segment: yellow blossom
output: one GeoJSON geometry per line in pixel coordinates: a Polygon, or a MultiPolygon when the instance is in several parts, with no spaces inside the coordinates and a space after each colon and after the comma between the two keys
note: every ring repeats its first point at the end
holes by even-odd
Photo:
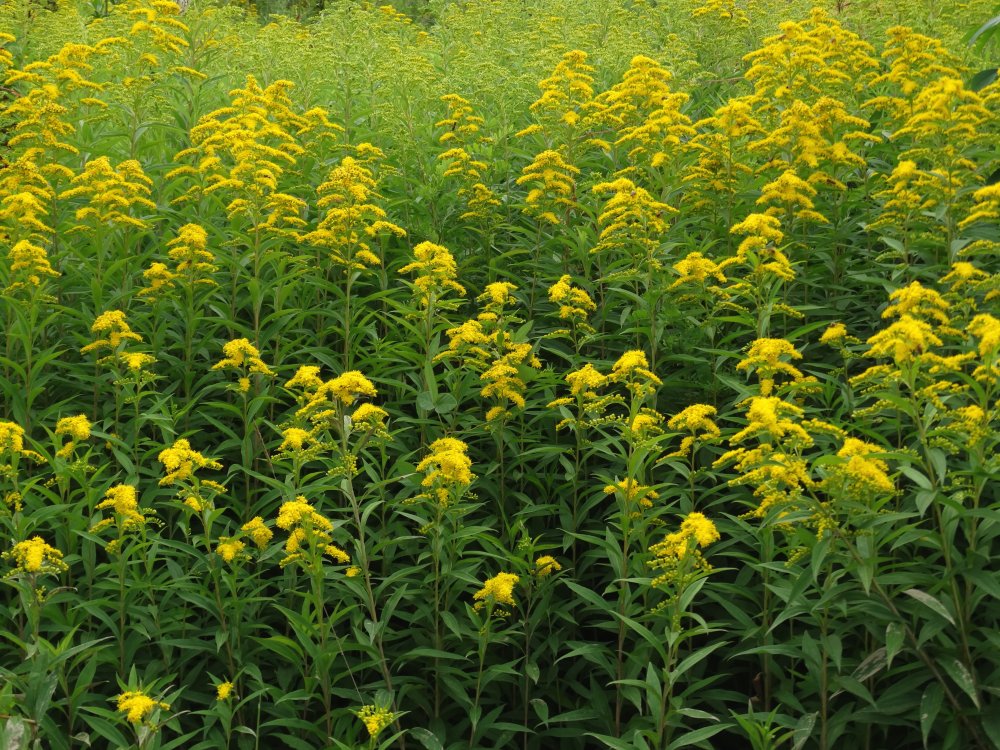
{"type": "Polygon", "coordinates": [[[775,375],[785,374],[794,381],[803,379],[803,373],[785,360],[799,360],[803,357],[786,339],[760,338],[752,343],[743,359],[736,366],[736,371],[756,372],[760,383],[760,395],[769,396],[773,390],[775,375]]]}
{"type": "Polygon", "coordinates": [[[561,571],[562,567],[555,558],[549,555],[544,555],[538,557],[535,561],[535,567],[534,571],[535,575],[541,578],[546,577],[555,572],[561,571]]]}
{"type": "Polygon", "coordinates": [[[370,738],[374,740],[388,727],[395,721],[395,714],[387,709],[374,705],[365,705],[355,713],[361,719],[365,726],[370,738]]]}
{"type": "Polygon", "coordinates": [[[104,338],[97,338],[91,343],[81,348],[81,354],[106,348],[116,352],[122,344],[128,341],[142,342],[142,337],[132,331],[126,320],[123,312],[119,310],[111,310],[102,313],[97,317],[91,327],[91,332],[96,335],[104,334],[104,338]]]}
{"type": "Polygon", "coordinates": [[[183,438],[175,441],[172,446],[161,451],[158,456],[158,460],[162,463],[167,473],[159,482],[160,486],[165,486],[192,480],[196,471],[204,468],[217,470],[222,468],[222,464],[215,460],[205,458],[201,453],[193,450],[188,440],[183,438]]]}
{"type": "Polygon", "coordinates": [[[483,587],[474,594],[473,598],[476,603],[475,608],[480,609],[485,603],[489,602],[495,607],[499,605],[517,607],[513,595],[513,589],[520,579],[516,574],[502,572],[486,581],[483,587]]]}
{"type": "Polygon", "coordinates": [[[229,368],[238,369],[253,374],[259,374],[272,377],[275,373],[261,360],[259,351],[246,337],[225,343],[223,347],[224,358],[212,366],[213,370],[229,368]]]}
{"type": "Polygon", "coordinates": [[[417,276],[413,283],[423,307],[427,308],[437,302],[449,291],[463,297],[466,292],[465,288],[457,282],[457,267],[453,256],[445,247],[428,242],[422,242],[414,248],[413,253],[415,260],[398,270],[400,274],[416,272],[417,276]]]}
{"type": "Polygon", "coordinates": [[[218,555],[227,563],[232,563],[244,554],[245,543],[237,539],[221,536],[215,550],[218,555]]]}
{"type": "Polygon", "coordinates": [[[256,516],[241,527],[242,531],[249,535],[255,545],[260,549],[265,548],[273,536],[273,532],[266,526],[261,516],[256,516]]]}
{"type": "Polygon", "coordinates": [[[228,681],[219,683],[216,687],[216,697],[218,701],[227,701],[232,695],[235,687],[233,683],[228,681]]]}
{"type": "Polygon", "coordinates": [[[155,700],[140,690],[138,691],[128,691],[116,696],[117,709],[119,713],[123,714],[130,723],[139,724],[151,719],[153,713],[158,709],[169,710],[169,705],[164,702],[155,700]]]}
{"type": "Polygon", "coordinates": [[[16,570],[30,574],[57,574],[67,571],[68,567],[63,560],[63,554],[57,549],[49,545],[39,535],[27,540],[16,543],[10,551],[2,554],[14,563],[16,570]]]}

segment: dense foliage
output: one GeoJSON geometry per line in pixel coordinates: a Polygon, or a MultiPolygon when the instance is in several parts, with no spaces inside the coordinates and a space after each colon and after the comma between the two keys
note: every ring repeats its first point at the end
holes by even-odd
{"type": "Polygon", "coordinates": [[[281,748],[1000,748],[1000,583],[997,576],[1000,245],[1000,84],[980,74],[997,50],[962,38],[991,14],[990,2],[735,0],[476,0],[380,8],[349,2],[289,9],[306,21],[225,6],[152,0],[82,6],[10,0],[0,7],[0,120],[5,146],[0,172],[0,500],[2,536],[0,747],[281,748]]]}

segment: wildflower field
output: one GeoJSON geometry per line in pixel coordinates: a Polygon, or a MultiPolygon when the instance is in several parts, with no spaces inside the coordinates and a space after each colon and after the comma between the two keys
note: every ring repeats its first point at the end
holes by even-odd
{"type": "Polygon", "coordinates": [[[0,549],[0,748],[196,749],[493,748],[1000,749],[1000,82],[995,0],[480,0],[241,7],[207,2],[6,0],[0,5],[0,549]]]}

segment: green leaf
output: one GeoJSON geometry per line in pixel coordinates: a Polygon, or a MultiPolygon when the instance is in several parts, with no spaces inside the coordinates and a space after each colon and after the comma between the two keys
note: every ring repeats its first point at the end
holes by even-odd
{"type": "Polygon", "coordinates": [[[891,667],[893,658],[900,652],[905,638],[905,628],[900,622],[892,622],[887,625],[885,638],[886,658],[887,666],[891,667]]]}
{"type": "Polygon", "coordinates": [[[668,745],[668,750],[675,750],[678,748],[687,747],[699,743],[732,726],[730,723],[716,725],[703,727],[686,733],[682,735],[668,745]]]}
{"type": "Polygon", "coordinates": [[[422,744],[426,750],[444,750],[442,743],[435,734],[424,728],[416,728],[409,730],[409,734],[422,744]]]}
{"type": "Polygon", "coordinates": [[[945,619],[954,626],[955,622],[952,616],[945,606],[938,599],[927,593],[919,589],[911,588],[903,592],[920,602],[933,611],[945,619]]]}
{"type": "Polygon", "coordinates": [[[963,662],[954,657],[947,657],[940,660],[940,664],[953,680],[972,701],[978,710],[980,707],[980,701],[974,678],[972,674],[963,662]]]}
{"type": "Polygon", "coordinates": [[[921,699],[920,710],[920,724],[924,747],[927,748],[929,736],[943,702],[943,690],[940,684],[935,682],[930,684],[925,690],[921,699]]]}

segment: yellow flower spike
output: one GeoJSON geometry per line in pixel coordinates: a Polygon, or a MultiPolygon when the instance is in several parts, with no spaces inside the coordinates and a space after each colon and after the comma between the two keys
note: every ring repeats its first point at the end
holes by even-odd
{"type": "Polygon", "coordinates": [[[172,446],[161,451],[158,456],[158,460],[162,463],[167,473],[159,482],[159,486],[167,486],[182,482],[190,481],[195,478],[195,472],[201,469],[222,469],[222,464],[215,460],[206,458],[199,452],[192,449],[188,440],[183,438],[175,441],[172,446]]]}
{"type": "Polygon", "coordinates": [[[143,353],[121,352],[119,356],[120,361],[125,364],[126,368],[132,372],[138,372],[147,368],[157,361],[152,355],[143,353]]]}
{"type": "Polygon", "coordinates": [[[63,560],[63,553],[57,549],[49,545],[39,535],[27,540],[16,543],[10,551],[3,553],[3,557],[12,561],[17,571],[33,575],[38,574],[58,574],[67,571],[68,567],[63,560]]]}
{"type": "Polygon", "coordinates": [[[371,168],[354,157],[346,156],[339,165],[332,169],[326,179],[317,189],[320,196],[316,206],[326,211],[316,229],[302,237],[307,245],[326,250],[330,261],[345,272],[362,271],[382,263],[367,240],[381,234],[390,234],[400,237],[406,236],[406,231],[387,220],[388,213],[376,203],[383,197],[377,192],[378,184],[371,168]]]}
{"type": "Polygon", "coordinates": [[[813,438],[795,419],[801,418],[805,412],[799,407],[775,397],[754,396],[750,398],[747,413],[748,425],[729,440],[733,444],[737,444],[751,437],[762,435],[774,440],[794,440],[805,446],[813,445],[813,438]]]}
{"type": "Polygon", "coordinates": [[[553,557],[549,555],[539,556],[535,561],[534,566],[534,573],[537,577],[542,578],[546,577],[554,573],[562,570],[560,563],[553,557]]]}
{"type": "Polygon", "coordinates": [[[286,531],[289,535],[285,545],[285,556],[279,563],[282,568],[297,561],[309,565],[316,557],[325,555],[346,566],[350,561],[350,557],[343,549],[332,543],[333,523],[317,511],[303,496],[297,496],[294,500],[283,503],[279,510],[276,522],[277,527],[286,531]]]}
{"type": "Polygon", "coordinates": [[[910,285],[896,290],[889,295],[890,305],[882,314],[883,319],[905,316],[909,316],[938,326],[949,326],[950,320],[947,311],[951,304],[936,291],[925,287],[917,281],[913,281],[910,285]]]}
{"type": "Polygon", "coordinates": [[[812,199],[817,196],[817,190],[807,182],[799,177],[794,169],[787,169],[780,176],[763,186],[760,197],[756,200],[756,205],[769,206],[765,212],[767,215],[780,216],[792,211],[798,220],[822,223],[830,223],[827,219],[815,210],[815,205],[812,199]]]}
{"type": "Polygon", "coordinates": [[[258,549],[264,549],[273,537],[273,533],[265,524],[261,516],[256,516],[241,527],[242,531],[250,536],[251,539],[258,549]]]}
{"type": "Polygon", "coordinates": [[[596,397],[596,390],[604,385],[608,380],[607,376],[603,375],[592,365],[588,363],[578,370],[573,372],[568,373],[565,377],[565,381],[569,384],[572,395],[577,396],[589,396],[596,397]]]}
{"type": "Polygon", "coordinates": [[[843,323],[835,322],[826,329],[819,339],[820,343],[827,344],[837,344],[845,340],[848,336],[848,332],[846,327],[843,323]]]}
{"type": "Polygon", "coordinates": [[[68,441],[58,450],[57,455],[65,458],[70,456],[78,443],[87,440],[91,434],[91,423],[84,414],[71,417],[61,418],[57,423],[55,430],[55,436],[68,436],[68,441]]]}
{"type": "Polygon", "coordinates": [[[706,404],[693,404],[672,417],[667,422],[668,429],[690,433],[684,437],[678,450],[665,457],[684,457],[689,455],[696,441],[708,442],[717,440],[721,435],[721,431],[713,420],[717,413],[716,407],[706,404]]]}
{"type": "Polygon", "coordinates": [[[376,430],[385,428],[385,422],[389,416],[388,412],[381,408],[372,404],[365,403],[358,407],[351,415],[351,423],[358,429],[371,429],[376,430]]]}
{"type": "Polygon", "coordinates": [[[752,343],[743,359],[736,366],[736,371],[756,372],[760,383],[760,395],[769,396],[773,390],[775,376],[779,374],[787,375],[794,383],[804,378],[803,373],[786,360],[800,360],[802,356],[791,343],[784,339],[760,338],[752,343]]]}
{"type": "Polygon", "coordinates": [[[628,504],[634,504],[643,509],[653,508],[653,501],[659,499],[659,494],[648,485],[644,485],[631,478],[626,478],[603,487],[603,492],[607,495],[617,495],[628,504]]]}
{"type": "Polygon", "coordinates": [[[599,183],[592,188],[592,192],[598,195],[609,195],[601,210],[598,220],[600,231],[597,244],[590,251],[596,254],[615,250],[622,251],[633,258],[636,264],[651,264],[655,270],[661,267],[660,260],[654,256],[669,228],[668,215],[678,212],[675,208],[654,199],[651,194],[628,179],[619,178],[610,182],[599,183]]]}
{"type": "Polygon", "coordinates": [[[22,239],[14,244],[9,251],[7,257],[10,262],[9,269],[11,283],[3,290],[4,294],[12,295],[23,290],[29,291],[41,287],[44,278],[58,278],[61,274],[57,272],[51,267],[46,250],[26,239],[22,239]]]}
{"type": "Polygon", "coordinates": [[[91,332],[98,336],[103,335],[103,338],[98,337],[91,343],[81,348],[81,353],[87,353],[104,349],[109,349],[113,352],[117,351],[123,344],[129,341],[142,342],[142,337],[131,330],[123,312],[119,310],[111,310],[103,313],[97,317],[91,327],[91,332]]]}
{"type": "Polygon", "coordinates": [[[230,564],[242,558],[246,557],[245,548],[245,543],[238,539],[227,537],[220,537],[215,550],[223,561],[230,564]]]}
{"type": "Polygon", "coordinates": [[[935,347],[942,346],[944,342],[934,333],[932,325],[904,313],[896,322],[869,338],[866,343],[870,346],[865,356],[876,358],[892,358],[898,366],[910,362],[916,357],[926,353],[935,347]]]}
{"type": "Polygon", "coordinates": [[[454,258],[447,248],[428,242],[422,242],[414,248],[413,253],[415,260],[400,269],[399,274],[416,272],[417,276],[413,283],[421,304],[425,309],[438,302],[450,291],[461,297],[466,295],[466,289],[456,281],[458,274],[454,258]]]}
{"type": "Polygon", "coordinates": [[[575,199],[576,177],[581,172],[578,168],[567,162],[560,152],[550,149],[538,153],[530,164],[525,167],[515,183],[519,185],[530,185],[529,191],[525,199],[525,213],[547,224],[558,225],[563,223],[567,214],[578,206],[575,199]]]}
{"type": "Polygon", "coordinates": [[[241,379],[240,390],[246,392],[249,388],[249,381],[247,375],[257,374],[272,377],[277,374],[267,366],[261,358],[259,350],[246,338],[232,340],[223,345],[224,358],[213,366],[212,370],[227,369],[235,369],[246,374],[241,379]],[[245,379],[246,389],[242,386],[245,379]]]}
{"type": "Polygon", "coordinates": [[[889,93],[875,97],[865,103],[865,107],[885,109],[900,120],[911,112],[914,95],[938,77],[960,78],[962,74],[959,69],[960,61],[946,49],[940,40],[922,35],[905,26],[894,26],[886,30],[887,39],[881,57],[888,65],[888,70],[872,80],[870,86],[875,92],[886,83],[889,93]]]}
{"type": "Polygon", "coordinates": [[[347,371],[339,376],[322,384],[317,390],[313,397],[313,401],[323,399],[338,402],[347,407],[361,398],[374,398],[377,394],[377,390],[370,380],[359,371],[347,371]]]}
{"type": "Polygon", "coordinates": [[[548,289],[549,301],[559,305],[559,319],[571,321],[577,324],[585,324],[588,316],[598,308],[588,293],[583,289],[573,285],[570,275],[564,275],[548,289]]]}
{"type": "Polygon", "coordinates": [[[100,156],[87,162],[82,172],[71,181],[72,187],[60,194],[60,199],[65,200],[80,197],[87,199],[87,205],[77,210],[75,216],[77,223],[75,229],[91,229],[95,226],[110,224],[144,230],[149,228],[148,222],[134,217],[129,211],[141,209],[148,211],[156,211],[157,205],[147,197],[151,194],[152,181],[145,174],[140,163],[135,160],[125,160],[113,168],[107,156],[100,156]]]}
{"type": "Polygon", "coordinates": [[[140,690],[124,692],[115,698],[118,712],[124,715],[127,721],[133,724],[149,723],[157,710],[169,710],[170,706],[164,702],[155,700],[140,690]]]}
{"type": "Polygon", "coordinates": [[[624,353],[613,365],[607,381],[625,384],[629,389],[640,395],[651,393],[657,386],[662,385],[662,381],[649,369],[648,361],[644,352],[640,350],[631,350],[624,353]]]}
{"type": "Polygon", "coordinates": [[[305,365],[299,367],[294,376],[285,383],[285,388],[299,388],[307,392],[314,391],[324,384],[319,375],[321,367],[309,365],[305,365]]]}
{"type": "Polygon", "coordinates": [[[306,443],[312,439],[312,432],[303,429],[294,427],[290,427],[285,429],[281,432],[283,440],[278,449],[279,452],[292,451],[302,451],[306,443]]]}
{"type": "Polygon", "coordinates": [[[832,466],[824,482],[835,494],[841,492],[854,499],[863,502],[879,495],[892,495],[896,493],[895,485],[888,475],[888,463],[872,455],[884,452],[879,446],[856,439],[847,437],[836,455],[843,461],[832,466]]]}
{"type": "MultiPolygon", "coordinates": [[[[562,126],[575,129],[585,116],[587,108],[595,96],[593,87],[595,68],[587,63],[588,54],[580,50],[572,50],[565,53],[550,75],[537,84],[542,95],[528,107],[543,125],[534,127],[546,127],[553,129],[562,126]]],[[[524,136],[536,132],[532,127],[518,132],[516,136],[524,136]]]]}
{"type": "Polygon", "coordinates": [[[475,478],[471,470],[473,464],[468,456],[468,446],[462,441],[452,438],[440,438],[430,445],[428,454],[416,465],[416,471],[425,473],[420,485],[425,489],[424,496],[430,498],[439,503],[442,507],[446,507],[464,492],[475,478]]]}
{"type": "Polygon", "coordinates": [[[722,538],[714,523],[700,512],[692,512],[684,518],[678,530],[665,536],[663,540],[650,546],[649,551],[655,556],[650,563],[651,567],[664,571],[651,581],[654,586],[666,583],[683,583],[686,575],[709,572],[713,569],[704,559],[699,551],[722,538]]]}
{"type": "Polygon", "coordinates": [[[750,65],[744,77],[753,83],[755,99],[775,109],[797,99],[810,102],[824,95],[846,96],[862,90],[867,82],[875,77],[878,66],[873,47],[856,34],[847,30],[824,9],[814,7],[808,19],[801,22],[787,21],[779,24],[780,33],[764,39],[762,47],[743,57],[750,65]]]}
{"type": "Polygon", "coordinates": [[[226,701],[233,697],[235,688],[234,683],[227,681],[219,683],[216,687],[216,699],[219,701],[226,701]]]}
{"type": "Polygon", "coordinates": [[[496,609],[499,606],[517,607],[517,604],[513,596],[514,586],[520,581],[520,577],[515,574],[502,572],[487,580],[481,589],[474,593],[475,609],[480,610],[488,601],[495,608],[491,614],[502,614],[503,610],[496,609]]]}
{"type": "Polygon", "coordinates": [[[672,266],[678,277],[669,288],[674,289],[688,283],[698,283],[703,284],[712,279],[720,283],[726,283],[727,279],[719,265],[699,252],[695,251],[690,253],[683,259],[672,266]]]}
{"type": "Polygon", "coordinates": [[[396,715],[387,709],[374,705],[365,705],[355,712],[359,719],[363,722],[371,740],[375,740],[379,735],[395,721],[396,715]]]}

